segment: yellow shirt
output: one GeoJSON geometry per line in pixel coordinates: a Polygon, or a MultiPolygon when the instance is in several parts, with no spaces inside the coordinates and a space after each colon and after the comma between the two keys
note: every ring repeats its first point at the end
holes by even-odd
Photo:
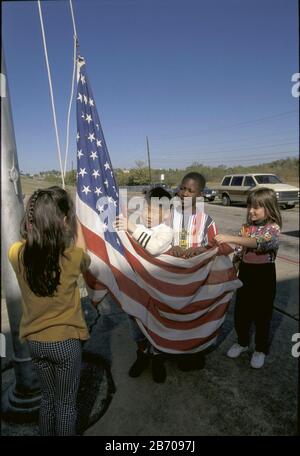
{"type": "Polygon", "coordinates": [[[87,269],[90,263],[90,257],[86,254],[82,248],[72,246],[66,249],[65,253],[68,258],[62,256],[60,260],[60,283],[53,297],[40,297],[35,295],[30,289],[24,277],[24,267],[21,257],[18,261],[19,252],[25,241],[21,242],[19,241],[11,245],[8,256],[17,277],[22,295],[22,307],[23,313],[20,325],[20,339],[51,342],[67,340],[72,338],[84,340],[89,339],[89,334],[82,310],[80,300],[80,295],[77,280],[81,271],[87,269]]]}

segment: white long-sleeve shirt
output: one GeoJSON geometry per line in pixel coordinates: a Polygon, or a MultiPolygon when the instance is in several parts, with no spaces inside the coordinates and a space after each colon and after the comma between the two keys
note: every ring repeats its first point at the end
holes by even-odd
{"type": "Polygon", "coordinates": [[[150,229],[140,224],[136,225],[136,228],[132,235],[133,238],[148,252],[152,255],[158,255],[165,252],[171,248],[173,237],[173,231],[170,227],[163,223],[150,229]]]}

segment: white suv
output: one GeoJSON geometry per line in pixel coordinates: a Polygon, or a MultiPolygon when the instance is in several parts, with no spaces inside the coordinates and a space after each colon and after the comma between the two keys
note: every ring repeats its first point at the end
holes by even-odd
{"type": "Polygon", "coordinates": [[[237,174],[227,175],[223,177],[221,185],[216,188],[218,196],[220,197],[224,206],[229,206],[231,202],[246,203],[248,194],[251,189],[259,187],[265,187],[273,189],[276,193],[279,204],[287,208],[294,207],[299,201],[300,191],[299,193],[299,188],[286,184],[282,183],[277,175],[265,173],[250,173],[248,174],[237,174]]]}

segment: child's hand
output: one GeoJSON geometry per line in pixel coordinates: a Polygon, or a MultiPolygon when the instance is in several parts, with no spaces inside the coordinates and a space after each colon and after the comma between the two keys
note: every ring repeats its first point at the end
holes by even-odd
{"type": "Polygon", "coordinates": [[[185,252],[186,251],[179,246],[174,246],[167,252],[171,255],[177,257],[183,257],[183,255],[185,252]]]}
{"type": "Polygon", "coordinates": [[[135,231],[136,227],[130,220],[130,219],[125,218],[121,213],[118,217],[117,215],[115,222],[113,224],[114,228],[119,231],[127,231],[131,233],[135,231]]]}
{"type": "Polygon", "coordinates": [[[189,258],[195,256],[196,256],[206,251],[206,248],[204,247],[192,247],[184,251],[183,257],[185,258],[189,258]]]}
{"type": "Polygon", "coordinates": [[[119,215],[118,217],[117,215],[115,222],[113,223],[113,227],[118,231],[126,231],[127,229],[127,220],[123,215],[119,215]]]}
{"type": "Polygon", "coordinates": [[[214,239],[218,245],[225,243],[236,242],[233,239],[233,237],[229,235],[217,234],[214,239]]]}

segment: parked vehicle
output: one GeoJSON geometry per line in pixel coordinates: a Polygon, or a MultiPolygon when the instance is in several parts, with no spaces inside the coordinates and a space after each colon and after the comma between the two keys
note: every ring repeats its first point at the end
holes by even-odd
{"type": "Polygon", "coordinates": [[[282,183],[279,177],[273,174],[265,173],[250,173],[246,174],[237,174],[227,175],[223,177],[221,185],[216,188],[218,197],[222,200],[222,205],[227,206],[234,202],[239,203],[246,203],[248,194],[251,189],[259,187],[265,187],[273,189],[276,193],[279,204],[286,208],[291,208],[295,206],[295,204],[299,202],[300,193],[299,188],[286,184],[282,183]]]}
{"type": "Polygon", "coordinates": [[[209,188],[207,187],[205,187],[203,192],[204,200],[207,201],[214,201],[215,198],[217,194],[217,191],[209,188]]]}

